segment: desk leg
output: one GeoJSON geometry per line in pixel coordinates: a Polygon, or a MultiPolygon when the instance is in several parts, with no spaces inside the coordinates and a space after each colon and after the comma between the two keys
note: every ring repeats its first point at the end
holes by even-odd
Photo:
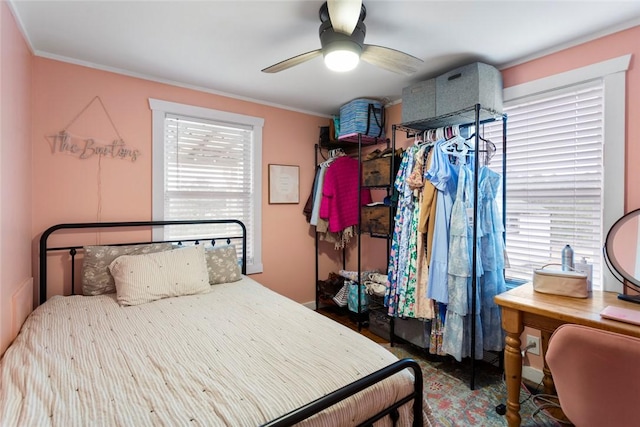
{"type": "Polygon", "coordinates": [[[546,354],[550,337],[552,334],[552,332],[545,331],[541,331],[542,345],[542,353],[544,363],[543,368],[544,377],[543,378],[544,393],[550,395],[556,395],[555,387],[551,373],[546,361],[546,354]]]}
{"type": "Polygon", "coordinates": [[[517,427],[521,425],[520,408],[520,392],[522,376],[522,365],[521,344],[520,337],[524,328],[522,322],[522,312],[510,308],[502,307],[502,326],[506,333],[504,358],[505,364],[505,374],[507,390],[507,411],[506,416],[509,427],[517,427]]]}

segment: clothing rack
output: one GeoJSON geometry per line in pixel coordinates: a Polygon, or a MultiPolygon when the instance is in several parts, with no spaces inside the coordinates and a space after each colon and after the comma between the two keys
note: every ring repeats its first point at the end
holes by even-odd
{"type": "MultiPolygon", "coordinates": [[[[386,138],[377,138],[367,137],[359,133],[353,137],[330,144],[316,143],[314,153],[314,162],[316,166],[330,158],[340,155],[349,155],[358,159],[358,176],[362,177],[362,172],[363,148],[384,144],[388,149],[390,146],[390,140],[386,138]],[[327,158],[322,154],[323,149],[327,152],[327,158]]],[[[358,332],[365,323],[368,316],[368,312],[364,310],[361,304],[363,278],[361,274],[362,262],[362,244],[361,237],[363,232],[360,225],[362,224],[362,195],[361,190],[365,187],[362,183],[361,177],[359,181],[357,201],[358,205],[358,222],[355,235],[357,239],[357,271],[358,297],[357,311],[353,313],[356,317],[358,332]]],[[[316,309],[320,308],[322,304],[319,298],[319,265],[320,251],[319,244],[320,240],[317,232],[315,232],[315,263],[316,309]]],[[[346,247],[341,248],[342,264],[342,269],[346,271],[346,247]]],[[[387,258],[388,260],[390,248],[390,242],[387,243],[387,258]]],[[[392,155],[391,162],[391,170],[393,170],[395,160],[392,155]]],[[[392,146],[392,154],[396,147],[392,146]]]]}
{"type": "MultiPolygon", "coordinates": [[[[414,121],[392,126],[394,146],[396,131],[405,131],[408,139],[430,129],[456,125],[462,128],[474,125],[474,162],[473,181],[474,185],[473,198],[473,205],[474,219],[472,240],[473,244],[471,266],[472,290],[471,301],[471,345],[470,349],[471,365],[470,389],[475,390],[475,372],[476,368],[475,347],[476,341],[475,337],[477,304],[476,300],[477,292],[477,251],[478,223],[475,219],[478,215],[478,186],[480,162],[480,153],[488,154],[489,150],[480,148],[480,141],[486,141],[480,134],[482,124],[502,119],[503,131],[502,150],[503,154],[502,171],[502,214],[503,225],[506,229],[506,137],[507,115],[483,108],[481,104],[477,104],[472,107],[448,114],[423,120],[414,121]]],[[[502,238],[506,238],[506,231],[502,238]]]]}
{"type": "MultiPolygon", "coordinates": [[[[319,240],[319,236],[317,232],[314,232],[315,244],[315,290],[316,288],[315,297],[315,306],[316,310],[321,307],[319,296],[319,259],[320,255],[319,240]]],[[[323,148],[328,150],[328,158],[332,157],[338,154],[335,150],[345,151],[340,147],[330,149],[320,143],[316,143],[314,153],[314,165],[317,165],[323,161],[328,160],[322,154],[322,150],[323,148]]],[[[342,248],[342,261],[343,269],[346,269],[346,255],[345,253],[346,249],[342,248]]]]}

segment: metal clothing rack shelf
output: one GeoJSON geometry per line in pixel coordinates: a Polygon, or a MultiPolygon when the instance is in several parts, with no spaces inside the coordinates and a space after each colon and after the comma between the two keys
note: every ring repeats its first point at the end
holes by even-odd
{"type": "Polygon", "coordinates": [[[418,131],[422,131],[447,126],[458,125],[462,126],[477,125],[506,118],[506,115],[484,107],[480,103],[476,105],[450,113],[430,118],[412,121],[403,123],[395,126],[398,130],[405,131],[412,136],[418,131]]]}
{"type": "MultiPolygon", "coordinates": [[[[474,126],[475,140],[474,171],[473,176],[474,188],[478,189],[478,177],[480,165],[480,153],[484,151],[480,149],[481,138],[480,133],[480,126],[485,123],[501,120],[503,125],[502,151],[503,155],[502,168],[502,204],[503,225],[506,225],[506,137],[507,115],[482,107],[481,103],[452,113],[431,118],[403,123],[399,125],[393,125],[393,140],[395,145],[395,131],[401,131],[406,132],[408,137],[414,136],[426,130],[447,126],[458,125],[462,127],[474,126]]],[[[472,253],[472,307],[471,314],[476,313],[477,309],[476,297],[477,293],[477,245],[474,243],[472,253]]],[[[471,316],[471,327],[474,332],[471,335],[471,347],[470,352],[471,364],[470,389],[475,389],[475,331],[477,326],[475,316],[471,316]]],[[[473,204],[474,214],[474,219],[478,217],[478,191],[474,190],[473,204]]],[[[477,242],[478,233],[477,226],[477,221],[474,220],[472,242],[477,242]]]]}
{"type": "MultiPolygon", "coordinates": [[[[385,140],[387,148],[391,148],[389,182],[385,185],[364,186],[363,181],[363,173],[362,154],[363,140],[362,135],[358,134],[358,157],[359,161],[358,172],[359,179],[358,198],[358,215],[357,238],[357,260],[358,282],[358,330],[361,331],[363,314],[361,304],[361,297],[363,278],[361,277],[362,269],[362,233],[369,234],[371,238],[383,238],[387,240],[386,251],[386,261],[390,256],[393,227],[394,210],[392,208],[389,220],[389,228],[386,235],[377,235],[371,232],[363,231],[362,222],[362,188],[374,188],[387,190],[387,196],[391,195],[394,180],[395,180],[395,139],[391,141],[388,139],[385,140]]],[[[390,332],[393,334],[393,327],[390,332]]]]}

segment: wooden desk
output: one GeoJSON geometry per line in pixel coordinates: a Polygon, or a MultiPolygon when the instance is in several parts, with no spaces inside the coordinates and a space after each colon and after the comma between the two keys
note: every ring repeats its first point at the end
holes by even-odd
{"type": "MultiPolygon", "coordinates": [[[[595,291],[586,299],[550,295],[534,292],[531,282],[495,296],[495,301],[502,309],[502,326],[506,333],[505,351],[504,355],[507,392],[507,411],[506,415],[509,427],[515,427],[521,425],[520,408],[520,392],[522,372],[521,342],[520,337],[525,326],[540,330],[541,334],[542,356],[546,353],[550,336],[557,327],[566,323],[578,324],[640,338],[640,327],[625,323],[601,318],[599,314],[604,307],[611,305],[639,309],[637,304],[619,300],[616,293],[595,291]]],[[[544,374],[543,382],[546,394],[555,394],[555,389],[549,369],[545,361],[543,370],[544,374]]]]}

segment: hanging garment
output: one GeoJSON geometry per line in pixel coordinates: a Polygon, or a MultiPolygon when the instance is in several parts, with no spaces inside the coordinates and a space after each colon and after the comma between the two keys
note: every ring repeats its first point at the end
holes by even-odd
{"type": "Polygon", "coordinates": [[[354,237],[356,234],[355,226],[348,227],[342,231],[336,232],[332,232],[328,231],[328,221],[318,217],[318,223],[316,227],[316,231],[320,240],[325,241],[330,243],[334,243],[334,249],[339,250],[344,249],[349,243],[352,237],[354,237]]]}
{"type": "Polygon", "coordinates": [[[422,144],[416,155],[416,160],[409,183],[417,196],[412,220],[419,223],[411,228],[413,232],[409,241],[409,250],[411,254],[416,254],[415,267],[415,273],[410,268],[407,286],[407,293],[411,292],[411,300],[413,305],[411,311],[403,310],[401,315],[414,317],[420,319],[430,319],[434,318],[433,301],[427,297],[427,288],[429,280],[429,261],[426,254],[430,253],[431,242],[430,235],[425,234],[420,228],[420,221],[427,222],[432,210],[435,216],[435,202],[431,210],[431,205],[423,203],[423,199],[427,197],[434,202],[435,188],[431,182],[423,178],[429,165],[433,146],[429,144],[422,144]],[[422,212],[426,205],[428,212],[425,216],[422,212]]]}
{"type": "Polygon", "coordinates": [[[416,318],[423,319],[433,319],[435,315],[434,308],[434,304],[433,300],[426,297],[428,284],[428,272],[427,243],[426,245],[427,235],[418,231],[417,236],[417,266],[415,292],[415,308],[414,313],[416,318]]]}
{"type": "MultiPolygon", "coordinates": [[[[358,173],[359,169],[359,161],[346,155],[335,159],[327,170],[325,174],[322,190],[322,197],[319,214],[320,217],[329,221],[329,231],[334,232],[339,232],[351,226],[358,225],[359,216],[358,195],[360,180],[358,173]]],[[[369,188],[361,188],[361,205],[365,205],[371,203],[371,194],[369,188]]]]}
{"type": "Polygon", "coordinates": [[[449,239],[449,226],[457,185],[457,167],[450,162],[448,155],[444,153],[441,147],[447,141],[441,140],[434,144],[431,166],[426,173],[426,177],[434,186],[437,190],[436,208],[432,247],[430,259],[427,297],[442,303],[448,303],[447,275],[449,239]]]}
{"type": "Polygon", "coordinates": [[[418,253],[418,230],[417,232],[419,213],[419,206],[413,199],[413,211],[411,215],[407,232],[408,236],[407,243],[407,253],[408,259],[404,267],[405,271],[400,271],[398,288],[400,289],[397,310],[400,317],[408,317],[413,318],[417,317],[415,312],[417,301],[416,289],[417,281],[418,253]]]}
{"type": "Polygon", "coordinates": [[[307,221],[307,222],[311,223],[311,219],[313,208],[313,204],[318,184],[318,177],[320,170],[319,164],[316,168],[316,171],[314,175],[314,181],[313,179],[312,189],[308,197],[303,209],[303,213],[307,221]]]}
{"type": "Polygon", "coordinates": [[[388,309],[388,314],[395,317],[399,316],[398,309],[399,302],[402,298],[404,305],[406,288],[404,287],[403,278],[407,270],[407,264],[409,260],[408,244],[414,210],[414,202],[413,191],[407,184],[407,178],[412,173],[417,146],[411,146],[404,152],[394,184],[394,188],[398,191],[397,209],[394,219],[394,231],[392,237],[388,268],[388,275],[389,285],[385,294],[384,304],[388,309]]]}
{"type": "MultiPolygon", "coordinates": [[[[473,211],[473,194],[471,184],[473,172],[466,165],[462,165],[459,170],[457,192],[451,215],[448,272],[448,295],[449,299],[444,327],[442,349],[459,361],[470,355],[471,334],[475,334],[475,357],[481,359],[483,355],[482,348],[482,334],[478,293],[476,291],[476,313],[472,312],[472,267],[471,262],[473,254],[473,214],[468,213],[473,211]],[[471,328],[471,316],[476,316],[476,328],[471,328]]],[[[483,273],[477,272],[478,276],[483,273]]]]}
{"type": "Polygon", "coordinates": [[[419,209],[418,234],[418,245],[417,249],[418,257],[417,263],[416,308],[415,313],[418,318],[430,319],[434,317],[434,301],[427,297],[429,282],[429,262],[431,254],[435,222],[437,195],[437,190],[433,185],[426,177],[426,172],[430,168],[433,154],[433,149],[429,149],[423,171],[423,187],[418,199],[419,209]]]}
{"type": "Polygon", "coordinates": [[[414,164],[411,172],[406,180],[406,184],[412,192],[412,201],[413,209],[410,226],[407,231],[408,235],[406,242],[409,259],[405,266],[405,271],[399,274],[403,282],[398,286],[405,291],[400,293],[398,304],[398,315],[402,317],[419,318],[431,318],[433,314],[430,308],[430,301],[426,297],[426,286],[426,281],[420,283],[419,279],[424,269],[424,260],[422,238],[418,230],[418,225],[420,214],[420,207],[419,198],[424,186],[424,169],[426,157],[431,147],[426,145],[418,145],[414,155],[414,164]]]}
{"type": "Polygon", "coordinates": [[[319,214],[320,210],[325,175],[329,164],[327,163],[322,163],[318,168],[316,176],[313,197],[313,202],[312,211],[310,219],[310,225],[318,225],[319,214]]]}
{"type": "Polygon", "coordinates": [[[426,252],[428,258],[431,255],[436,213],[437,195],[437,190],[431,181],[426,178],[427,172],[432,166],[433,150],[429,150],[427,158],[425,162],[424,179],[423,188],[420,199],[420,214],[418,227],[418,231],[427,235],[426,252]]]}
{"type": "Polygon", "coordinates": [[[434,303],[435,318],[433,320],[431,326],[429,353],[443,356],[447,354],[442,350],[442,337],[443,333],[445,316],[446,312],[446,305],[438,303],[434,303]]]}
{"type": "Polygon", "coordinates": [[[501,323],[501,310],[494,300],[495,295],[506,291],[506,285],[504,279],[504,229],[500,212],[496,200],[496,196],[501,184],[501,175],[484,165],[479,171],[477,234],[478,234],[480,258],[483,274],[480,278],[478,290],[480,294],[481,306],[481,315],[483,335],[483,346],[484,350],[499,351],[504,348],[504,333],[501,323]]]}

